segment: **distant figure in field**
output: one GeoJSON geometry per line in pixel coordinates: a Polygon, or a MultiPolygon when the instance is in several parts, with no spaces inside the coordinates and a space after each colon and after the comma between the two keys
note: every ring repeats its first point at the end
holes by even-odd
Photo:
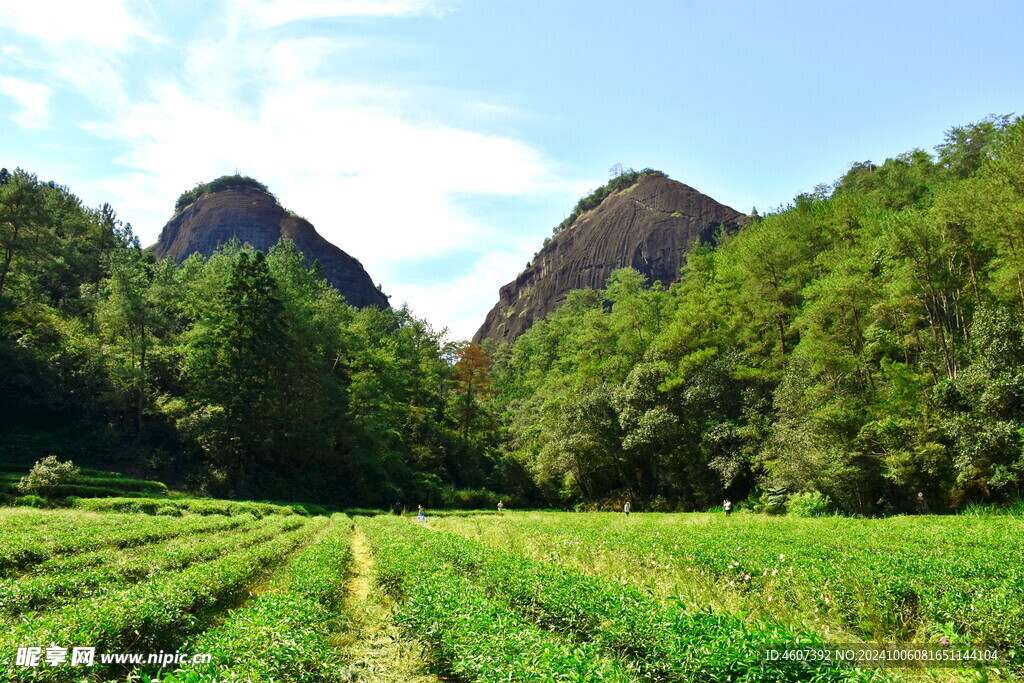
{"type": "Polygon", "coordinates": [[[393,507],[393,513],[400,516],[401,515],[403,510],[403,506],[401,502],[396,502],[393,507]]]}
{"type": "Polygon", "coordinates": [[[498,501],[500,502],[497,505],[497,509],[500,514],[504,510],[504,505],[502,501],[498,501]]]}
{"type": "Polygon", "coordinates": [[[425,523],[425,512],[424,508],[422,504],[418,505],[418,522],[425,523]]]}
{"type": "Polygon", "coordinates": [[[732,511],[732,504],[730,499],[726,498],[723,502],[723,506],[726,516],[729,517],[732,511]]]}
{"type": "Polygon", "coordinates": [[[630,502],[627,501],[624,505],[623,509],[626,516],[628,517],[631,511],[631,506],[630,502]]]}
{"type": "Polygon", "coordinates": [[[927,514],[927,505],[924,496],[923,492],[918,491],[916,501],[917,514],[927,514]]]}

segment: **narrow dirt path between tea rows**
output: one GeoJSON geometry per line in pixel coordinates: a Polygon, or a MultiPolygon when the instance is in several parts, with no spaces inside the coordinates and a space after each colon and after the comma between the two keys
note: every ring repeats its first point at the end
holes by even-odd
{"type": "Polygon", "coordinates": [[[345,612],[351,621],[350,627],[337,643],[349,663],[348,678],[343,680],[371,683],[438,683],[441,679],[431,673],[421,645],[405,637],[393,621],[394,602],[375,586],[375,564],[372,551],[363,532],[357,527],[350,538],[352,554],[352,575],[346,587],[345,612]]]}

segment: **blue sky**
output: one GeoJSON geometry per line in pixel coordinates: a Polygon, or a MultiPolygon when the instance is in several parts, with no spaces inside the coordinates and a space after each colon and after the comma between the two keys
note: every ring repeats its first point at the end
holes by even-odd
{"type": "Polygon", "coordinates": [[[1001,2],[819,2],[503,0],[107,0],[37,3],[0,0],[0,162],[67,185],[90,206],[109,201],[147,245],[155,241],[181,190],[235,170],[266,182],[286,207],[310,219],[322,234],[359,259],[387,293],[456,338],[469,338],[497,299],[498,288],[514,277],[581,195],[606,181],[610,166],[654,167],[741,211],[768,210],[841,175],[853,161],[882,160],[916,148],[933,149],[948,128],[996,114],[1024,113],[1023,2],[1001,2]]]}

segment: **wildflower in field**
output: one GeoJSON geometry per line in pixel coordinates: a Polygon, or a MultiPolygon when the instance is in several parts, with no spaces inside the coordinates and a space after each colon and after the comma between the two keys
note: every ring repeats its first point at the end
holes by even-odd
{"type": "Polygon", "coordinates": [[[749,574],[745,574],[744,576],[744,580],[747,581],[749,581],[751,577],[750,576],[749,574]]]}
{"type": "Polygon", "coordinates": [[[773,576],[778,574],[778,569],[776,568],[774,568],[771,573],[773,576]]]}
{"type": "Polygon", "coordinates": [[[940,643],[943,645],[948,645],[949,642],[948,639],[944,636],[940,639],[940,643]]]}
{"type": "Polygon", "coordinates": [[[785,559],[785,554],[780,554],[779,557],[780,561],[784,561],[785,559]]]}

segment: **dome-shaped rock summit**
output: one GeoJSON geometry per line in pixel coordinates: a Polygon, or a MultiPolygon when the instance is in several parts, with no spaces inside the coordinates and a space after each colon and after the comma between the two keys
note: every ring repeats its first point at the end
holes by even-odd
{"type": "Polygon", "coordinates": [[[257,181],[240,176],[225,176],[183,194],[178,201],[175,214],[164,227],[153,249],[157,257],[171,256],[179,263],[195,252],[208,257],[222,244],[236,238],[258,250],[267,251],[283,237],[291,238],[310,266],[318,260],[327,280],[354,306],[387,308],[388,297],[377,288],[359,261],[322,237],[308,221],[283,208],[265,186],[257,181]]]}

